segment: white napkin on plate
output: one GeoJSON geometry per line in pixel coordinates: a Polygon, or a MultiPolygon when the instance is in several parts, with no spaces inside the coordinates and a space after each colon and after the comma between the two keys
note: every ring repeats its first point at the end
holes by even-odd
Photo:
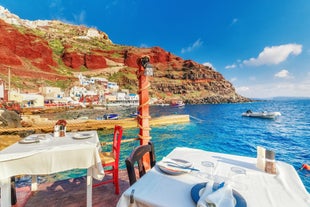
{"type": "Polygon", "coordinates": [[[160,167],[164,168],[168,170],[179,172],[189,173],[191,170],[192,169],[188,169],[184,167],[184,168],[181,166],[177,167],[179,166],[175,164],[174,166],[172,162],[172,166],[168,163],[167,163],[162,160],[162,161],[157,162],[156,164],[160,167]]]}
{"type": "Polygon", "coordinates": [[[213,184],[212,182],[208,182],[198,202],[197,203],[197,207],[209,207],[213,206],[218,207],[234,207],[235,205],[235,199],[233,196],[233,192],[231,186],[226,184],[224,186],[217,190],[213,192],[212,188],[213,184]]]}

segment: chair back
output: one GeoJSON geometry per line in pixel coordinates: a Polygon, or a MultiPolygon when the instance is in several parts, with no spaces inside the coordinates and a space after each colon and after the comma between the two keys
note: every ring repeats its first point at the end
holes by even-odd
{"type": "Polygon", "coordinates": [[[102,166],[106,169],[104,170],[105,174],[111,174],[113,175],[111,179],[105,179],[102,181],[98,183],[93,184],[93,187],[97,187],[108,183],[113,183],[115,187],[115,194],[119,194],[120,190],[119,185],[119,161],[120,153],[121,141],[123,132],[123,128],[120,126],[116,125],[114,128],[113,142],[112,146],[112,150],[108,152],[102,152],[100,153],[100,157],[102,162],[102,166]]]}
{"type": "Polygon", "coordinates": [[[150,159],[150,161],[149,166],[154,167],[156,163],[155,152],[154,147],[152,142],[149,142],[148,145],[141,145],[135,148],[130,155],[125,161],[128,175],[130,186],[136,182],[137,180],[137,178],[135,170],[135,166],[136,162],[138,166],[139,177],[141,177],[146,173],[146,169],[144,165],[143,160],[144,155],[148,154],[150,159]]]}
{"type": "Polygon", "coordinates": [[[121,141],[123,132],[123,128],[120,126],[116,125],[114,128],[114,134],[113,139],[112,152],[116,163],[118,163],[119,162],[120,152],[121,141]]]}

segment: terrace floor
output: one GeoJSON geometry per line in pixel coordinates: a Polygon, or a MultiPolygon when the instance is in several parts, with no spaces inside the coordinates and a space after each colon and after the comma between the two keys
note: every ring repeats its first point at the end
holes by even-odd
{"type": "MultiPolygon", "coordinates": [[[[84,177],[79,178],[57,181],[50,183],[45,183],[38,185],[38,191],[34,192],[31,192],[29,187],[16,188],[17,196],[17,204],[12,207],[36,207],[40,206],[57,207],[86,207],[86,178],[84,177]]],[[[119,176],[120,182],[120,194],[116,195],[114,192],[114,187],[113,183],[106,184],[99,187],[93,188],[93,194],[92,207],[115,207],[121,194],[129,187],[129,183],[127,174],[127,170],[120,170],[119,176]]],[[[111,175],[107,175],[105,177],[107,178],[111,175]]],[[[93,182],[96,183],[95,179],[93,182]]]]}

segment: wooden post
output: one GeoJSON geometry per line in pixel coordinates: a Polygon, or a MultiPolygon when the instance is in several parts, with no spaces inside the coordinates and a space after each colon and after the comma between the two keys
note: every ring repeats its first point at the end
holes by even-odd
{"type": "Polygon", "coordinates": [[[143,145],[148,144],[149,140],[151,139],[149,130],[150,131],[151,129],[149,125],[149,121],[150,117],[149,112],[149,102],[150,102],[148,89],[150,85],[148,78],[144,73],[145,71],[145,63],[149,63],[149,58],[148,56],[144,56],[140,58],[138,58],[137,62],[139,66],[139,69],[137,74],[139,81],[139,92],[138,90],[139,96],[139,114],[137,118],[138,120],[138,124],[140,129],[139,134],[140,141],[140,145],[143,145]]]}
{"type": "MultiPolygon", "coordinates": [[[[144,56],[140,58],[138,58],[137,62],[139,66],[139,71],[138,69],[137,75],[139,82],[139,92],[138,90],[139,96],[139,113],[137,118],[139,127],[139,133],[140,145],[147,145],[150,139],[151,139],[150,135],[150,131],[151,129],[149,125],[149,121],[150,117],[149,112],[149,102],[150,102],[148,89],[150,85],[148,78],[145,74],[145,70],[146,66],[149,61],[149,57],[148,56],[144,56]]],[[[146,154],[143,158],[143,162],[146,169],[147,170],[151,169],[150,162],[150,158],[148,154],[146,154]]]]}

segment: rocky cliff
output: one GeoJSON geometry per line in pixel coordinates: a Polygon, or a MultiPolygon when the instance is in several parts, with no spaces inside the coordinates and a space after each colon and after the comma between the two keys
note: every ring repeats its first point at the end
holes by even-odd
{"type": "Polygon", "coordinates": [[[154,68],[154,76],[150,78],[151,85],[150,96],[168,103],[171,99],[181,99],[188,103],[229,103],[251,101],[237,94],[232,84],[226,80],[222,75],[211,68],[189,60],[185,60],[159,47],[141,48],[114,44],[105,33],[96,29],[67,24],[59,21],[30,21],[21,19],[0,6],[0,78],[6,80],[10,68],[12,78],[11,85],[24,91],[33,92],[40,86],[45,85],[56,86],[66,88],[77,83],[76,74],[81,73],[88,76],[106,77],[111,81],[117,82],[121,87],[130,89],[132,93],[137,93],[137,82],[136,72],[138,67],[136,60],[143,55],[148,55],[154,68]]]}

